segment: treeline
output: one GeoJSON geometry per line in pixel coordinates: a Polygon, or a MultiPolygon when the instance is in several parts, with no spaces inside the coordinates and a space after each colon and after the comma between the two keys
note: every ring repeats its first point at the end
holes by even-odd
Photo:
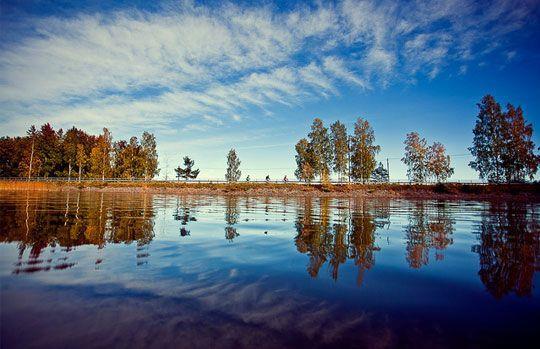
{"type": "MultiPolygon", "coordinates": [[[[315,118],[310,133],[296,144],[296,177],[300,180],[309,182],[318,177],[322,182],[329,181],[331,174],[335,173],[341,182],[345,179],[364,183],[368,181],[381,182],[389,181],[388,169],[380,161],[377,166],[376,156],[381,148],[376,144],[374,131],[367,120],[358,118],[354,126],[353,134],[349,135],[345,125],[338,120],[330,125],[330,130],[325,127],[321,119],[315,118]]],[[[496,183],[507,182],[522,182],[533,179],[540,162],[540,156],[535,153],[536,147],[532,139],[533,129],[531,124],[526,122],[521,107],[516,108],[511,104],[507,104],[507,109],[504,113],[500,106],[491,95],[486,95],[478,105],[479,112],[474,130],[473,146],[468,149],[475,158],[469,165],[478,172],[481,179],[496,183]]],[[[404,153],[402,161],[407,167],[407,175],[410,182],[421,183],[433,180],[439,182],[445,181],[453,175],[454,170],[451,166],[451,160],[443,144],[435,142],[431,145],[415,131],[406,135],[404,153]]]]}
{"type": "Polygon", "coordinates": [[[140,140],[134,136],[127,141],[123,140],[114,141],[108,129],[104,128],[102,135],[91,135],[80,129],[74,127],[64,132],[62,129],[55,131],[49,123],[42,125],[39,130],[32,126],[24,137],[0,137],[0,177],[46,177],[91,178],[101,179],[108,178],[123,178],[130,179],[141,178],[150,179],[159,173],[156,140],[153,134],[144,131],[140,140]]]}
{"type": "MultiPolygon", "coordinates": [[[[377,166],[376,156],[382,148],[375,143],[375,135],[373,129],[367,120],[358,118],[354,126],[353,134],[348,135],[346,127],[342,122],[338,121],[332,123],[329,130],[325,127],[321,119],[315,118],[307,138],[300,139],[296,145],[296,167],[295,174],[298,179],[309,182],[317,177],[323,182],[328,181],[333,171],[341,182],[345,179],[365,183],[369,181],[380,182],[389,182],[389,172],[380,161],[377,166]]],[[[414,182],[423,182],[431,178],[442,182],[452,175],[454,170],[450,166],[450,160],[443,145],[437,142],[428,147],[425,140],[414,132],[407,135],[405,156],[402,160],[408,167],[408,175],[410,180],[414,182]]]]}

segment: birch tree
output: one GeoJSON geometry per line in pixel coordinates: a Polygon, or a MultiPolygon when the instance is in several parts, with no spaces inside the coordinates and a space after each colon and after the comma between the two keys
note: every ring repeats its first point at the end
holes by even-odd
{"type": "Polygon", "coordinates": [[[352,152],[351,161],[351,175],[353,179],[358,180],[364,183],[369,180],[376,165],[375,155],[380,151],[380,147],[375,144],[375,137],[374,132],[368,121],[358,117],[354,127],[354,134],[352,137],[351,154],[352,152]]]}

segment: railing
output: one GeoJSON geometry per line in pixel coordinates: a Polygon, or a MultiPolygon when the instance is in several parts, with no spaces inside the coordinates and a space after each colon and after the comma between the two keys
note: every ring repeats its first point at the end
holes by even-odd
{"type": "MultiPolygon", "coordinates": [[[[27,181],[36,182],[71,182],[75,183],[82,182],[96,182],[119,183],[166,183],[205,184],[223,184],[232,183],[225,180],[219,179],[195,179],[187,180],[159,179],[151,179],[147,180],[143,178],[135,178],[131,179],[121,178],[81,178],[81,181],[77,178],[59,177],[0,177],[0,181],[18,181],[23,182],[27,181]]],[[[432,181],[421,183],[415,183],[405,180],[391,180],[388,182],[379,182],[369,181],[365,183],[353,181],[343,181],[333,180],[329,182],[334,185],[361,184],[380,184],[403,185],[432,185],[438,182],[432,181]]],[[[241,180],[235,183],[288,184],[319,185],[323,182],[316,180],[308,183],[303,181],[295,180],[287,180],[289,181],[276,180],[254,179],[249,181],[241,180]]],[[[457,180],[444,183],[448,184],[486,185],[490,183],[471,180],[457,180]]]]}

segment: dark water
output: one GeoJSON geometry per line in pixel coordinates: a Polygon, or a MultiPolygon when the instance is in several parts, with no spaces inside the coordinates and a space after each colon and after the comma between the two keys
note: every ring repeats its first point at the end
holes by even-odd
{"type": "Polygon", "coordinates": [[[210,348],[215,347],[376,347],[538,347],[540,323],[539,273],[540,267],[540,204],[521,202],[450,202],[375,199],[188,197],[142,194],[75,192],[65,193],[27,192],[0,192],[1,348],[158,347],[210,348]]]}

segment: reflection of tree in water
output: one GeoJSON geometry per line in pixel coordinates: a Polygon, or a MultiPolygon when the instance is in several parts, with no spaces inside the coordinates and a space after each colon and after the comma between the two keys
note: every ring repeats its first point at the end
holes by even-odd
{"type": "MultiPolygon", "coordinates": [[[[317,276],[321,267],[328,259],[330,272],[333,279],[337,280],[339,272],[339,266],[352,258],[359,269],[358,283],[361,283],[363,273],[365,269],[369,269],[374,263],[373,251],[379,250],[375,245],[375,231],[377,227],[387,224],[389,209],[382,209],[381,202],[373,203],[369,205],[367,201],[358,200],[354,202],[354,207],[351,214],[351,201],[338,202],[335,219],[335,223],[331,226],[330,198],[319,198],[319,211],[314,214],[312,198],[304,198],[303,206],[299,211],[295,225],[297,232],[295,240],[298,251],[309,255],[308,273],[313,277],[317,276]],[[369,212],[374,211],[374,215],[369,212]]],[[[384,200],[387,206],[389,206],[389,200],[384,200]]]]}
{"type": "MultiPolygon", "coordinates": [[[[48,270],[69,268],[75,264],[68,261],[69,252],[76,246],[85,245],[95,245],[101,248],[107,243],[130,243],[137,240],[137,255],[138,263],[149,255],[142,250],[153,238],[154,216],[151,204],[151,199],[146,195],[142,196],[138,195],[133,196],[119,195],[109,195],[105,198],[103,193],[68,193],[61,198],[66,201],[65,208],[62,212],[49,209],[48,203],[56,198],[49,199],[46,192],[44,197],[26,197],[26,202],[22,203],[3,202],[3,208],[0,212],[0,242],[7,242],[19,241],[19,259],[14,272],[32,272],[48,270]],[[50,247],[51,255],[56,258],[41,258],[43,250],[50,247]],[[30,249],[28,261],[23,261],[24,251],[30,249]],[[55,253],[58,249],[62,254],[58,258],[55,253]]],[[[97,259],[96,264],[102,263],[102,259],[97,259]]]]}
{"type": "Polygon", "coordinates": [[[193,222],[198,220],[194,217],[191,211],[194,204],[186,202],[187,199],[183,196],[180,203],[180,197],[177,197],[177,201],[176,208],[173,214],[173,218],[181,223],[180,232],[180,237],[190,236],[192,232],[185,227],[189,222],[193,222]]]}
{"type": "Polygon", "coordinates": [[[406,258],[409,264],[413,268],[419,268],[429,263],[429,252],[431,248],[435,248],[436,252],[436,260],[441,260],[445,256],[441,253],[446,247],[452,243],[451,235],[453,231],[455,222],[451,217],[450,210],[447,202],[440,202],[435,205],[423,201],[413,202],[410,208],[408,218],[409,222],[405,229],[407,243],[406,248],[407,253],[406,258]]]}
{"type": "Polygon", "coordinates": [[[479,276],[489,292],[496,298],[501,298],[510,293],[514,293],[519,296],[528,296],[532,293],[534,273],[540,269],[540,228],[537,218],[537,209],[534,205],[523,202],[498,202],[489,204],[489,210],[482,212],[482,220],[478,228],[478,237],[480,244],[473,247],[473,251],[479,254],[480,266],[479,276]]]}
{"type": "MultiPolygon", "coordinates": [[[[365,270],[369,269],[375,264],[374,251],[380,251],[379,247],[375,246],[375,233],[377,226],[381,226],[384,225],[375,220],[368,207],[366,207],[366,201],[361,202],[357,202],[351,218],[351,232],[349,252],[350,258],[354,259],[355,263],[358,267],[358,274],[357,281],[358,285],[362,284],[363,277],[365,270]]],[[[379,213],[381,218],[386,219],[385,211],[375,211],[379,213]]]]}
{"type": "Polygon", "coordinates": [[[239,218],[239,214],[238,201],[237,197],[233,196],[225,196],[225,220],[227,224],[225,228],[225,237],[228,241],[232,242],[235,238],[239,236],[239,234],[234,226],[238,222],[239,218]]]}

